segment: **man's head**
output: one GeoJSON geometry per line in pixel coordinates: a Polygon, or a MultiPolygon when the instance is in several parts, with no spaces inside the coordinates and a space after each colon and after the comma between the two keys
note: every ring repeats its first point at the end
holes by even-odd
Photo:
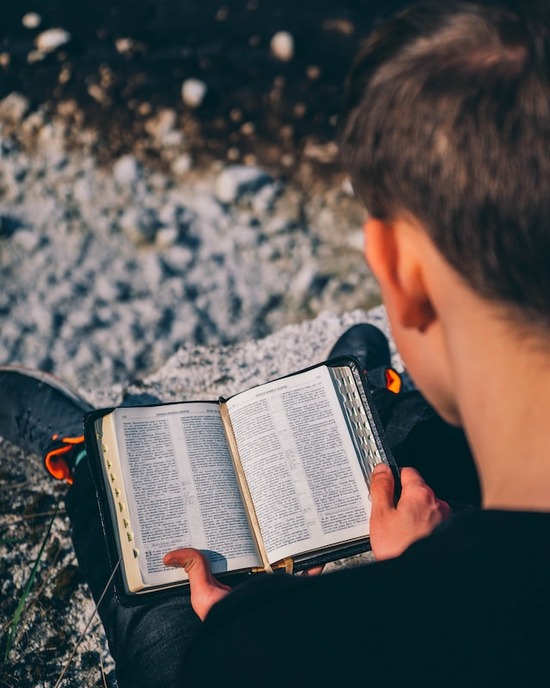
{"type": "Polygon", "coordinates": [[[356,192],[365,205],[370,216],[386,222],[408,217],[422,227],[442,256],[477,294],[538,325],[550,326],[550,44],[547,34],[547,18],[536,14],[533,1],[523,0],[515,11],[500,5],[443,2],[413,6],[380,26],[365,43],[352,68],[341,123],[341,149],[356,192]]]}

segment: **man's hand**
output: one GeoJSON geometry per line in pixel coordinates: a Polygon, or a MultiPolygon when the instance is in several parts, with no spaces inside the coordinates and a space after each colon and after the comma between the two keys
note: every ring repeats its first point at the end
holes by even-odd
{"type": "Polygon", "coordinates": [[[397,505],[394,505],[394,478],[391,470],[386,464],[378,464],[374,470],[370,487],[372,506],[370,525],[370,537],[373,554],[377,560],[389,559],[398,556],[413,542],[431,533],[433,529],[450,515],[450,506],[445,502],[438,499],[416,470],[409,467],[401,469],[401,495],[397,505]]]}
{"type": "Polygon", "coordinates": [[[168,552],[163,559],[165,566],[179,566],[184,568],[189,577],[191,593],[191,602],[194,610],[201,619],[205,619],[212,606],[223,598],[230,592],[231,588],[217,581],[212,574],[208,560],[200,551],[192,548],[184,548],[168,552]]]}

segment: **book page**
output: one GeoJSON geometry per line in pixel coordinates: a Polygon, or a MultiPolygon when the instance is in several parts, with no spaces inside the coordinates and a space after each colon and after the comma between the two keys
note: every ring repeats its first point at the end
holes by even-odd
{"type": "Polygon", "coordinates": [[[161,559],[168,550],[189,546],[205,551],[215,573],[260,565],[242,502],[217,403],[186,403],[165,406],[116,409],[112,415],[118,443],[122,476],[126,492],[130,523],[144,583],[151,585],[166,584],[185,579],[184,571],[165,567],[161,559]]]}
{"type": "Polygon", "coordinates": [[[227,402],[243,468],[254,503],[263,539],[272,562],[301,553],[368,536],[369,530],[370,504],[368,490],[341,406],[327,367],[321,366],[309,371],[268,383],[233,397],[227,402]]]}

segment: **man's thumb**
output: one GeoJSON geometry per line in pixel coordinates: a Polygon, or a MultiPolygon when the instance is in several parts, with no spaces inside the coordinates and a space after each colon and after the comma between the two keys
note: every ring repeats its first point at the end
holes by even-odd
{"type": "Polygon", "coordinates": [[[208,560],[202,552],[192,548],[183,548],[167,553],[163,559],[165,566],[179,566],[185,569],[188,576],[191,590],[191,601],[193,608],[199,617],[204,620],[212,606],[226,596],[230,590],[228,586],[217,581],[212,574],[208,560]]]}
{"type": "Polygon", "coordinates": [[[385,511],[394,508],[394,479],[392,471],[390,467],[383,463],[376,465],[373,471],[370,487],[370,492],[373,511],[385,511]]]}
{"type": "Polygon", "coordinates": [[[193,548],[182,548],[169,552],[164,556],[163,561],[166,566],[179,567],[183,568],[189,576],[190,583],[193,583],[193,587],[212,583],[212,577],[207,559],[200,551],[193,548]]]}

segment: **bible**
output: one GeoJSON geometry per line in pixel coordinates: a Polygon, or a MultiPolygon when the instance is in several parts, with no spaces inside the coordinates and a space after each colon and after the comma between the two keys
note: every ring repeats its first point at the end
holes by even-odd
{"type": "Polygon", "coordinates": [[[159,592],[187,585],[185,571],[164,566],[162,558],[169,550],[190,546],[205,552],[216,575],[298,570],[369,550],[369,483],[373,468],[381,461],[396,469],[362,371],[356,359],[345,357],[324,362],[223,399],[101,409],[85,415],[85,440],[113,569],[120,559],[115,588],[120,601],[130,604],[159,592]]]}

